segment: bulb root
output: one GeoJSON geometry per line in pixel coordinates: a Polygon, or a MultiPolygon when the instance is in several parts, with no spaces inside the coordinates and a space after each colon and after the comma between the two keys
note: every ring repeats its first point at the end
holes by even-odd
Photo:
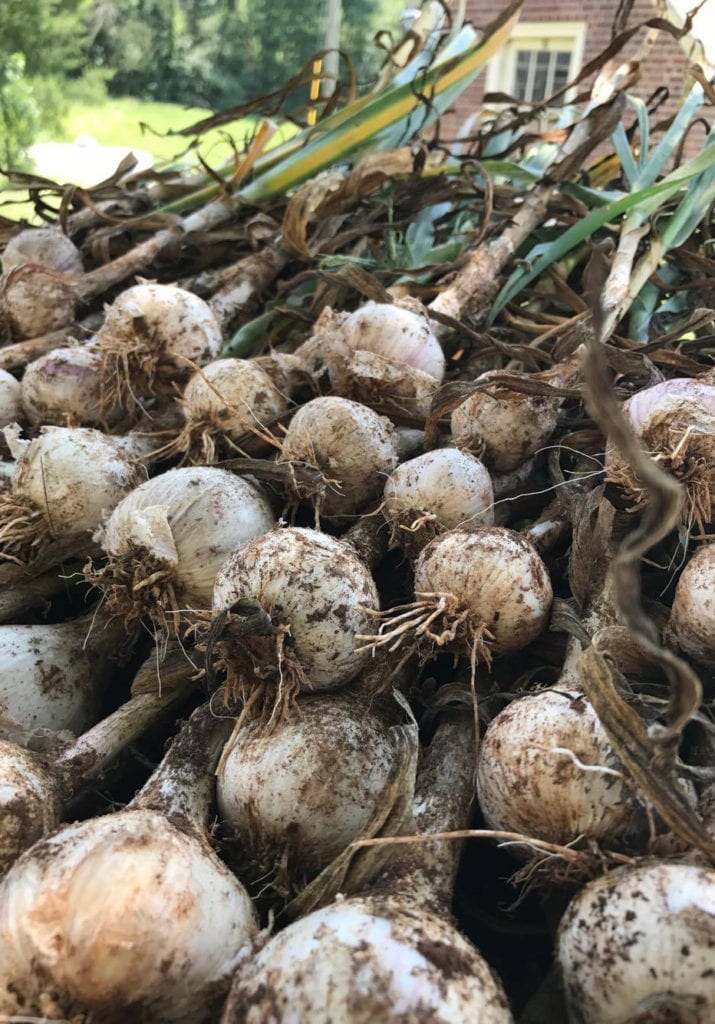
{"type": "Polygon", "coordinates": [[[297,699],[299,694],[312,689],[292,643],[290,624],[275,624],[263,608],[258,615],[253,607],[249,617],[232,621],[231,612],[222,612],[211,623],[205,643],[196,646],[206,654],[206,679],[213,680],[217,671],[225,675],[224,693],[227,707],[240,707],[234,734],[247,722],[257,720],[261,729],[270,734],[281,722],[301,714],[297,699]]]}
{"type": "MultiPolygon", "coordinates": [[[[706,526],[713,518],[713,485],[715,481],[710,456],[712,447],[711,434],[706,434],[703,442],[695,427],[691,424],[682,431],[682,435],[675,445],[672,444],[672,428],[670,432],[671,442],[666,439],[656,444],[648,454],[684,486],[686,493],[682,514],[682,521],[692,537],[691,528],[695,524],[698,539],[704,536],[706,526]]],[[[631,503],[627,512],[641,512],[649,500],[648,489],[641,483],[629,464],[618,458],[607,469],[607,481],[618,486],[631,503]]]]}
{"type": "Polygon", "coordinates": [[[10,562],[21,567],[25,567],[31,564],[43,547],[52,539],[48,532],[48,523],[44,513],[27,500],[11,492],[0,493],[0,562],[10,562]]]}
{"type": "Polygon", "coordinates": [[[109,613],[122,619],[126,628],[129,632],[143,619],[151,620],[164,638],[178,637],[185,615],[177,600],[175,571],[159,564],[156,560],[141,552],[131,552],[119,557],[110,558],[106,565],[98,569],[90,559],[83,568],[85,581],[103,592],[105,608],[109,613]]]}

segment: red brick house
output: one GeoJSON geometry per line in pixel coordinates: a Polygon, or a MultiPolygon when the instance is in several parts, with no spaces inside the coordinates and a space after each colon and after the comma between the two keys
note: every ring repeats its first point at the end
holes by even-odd
{"type": "MultiPolygon", "coordinates": [[[[572,79],[583,66],[605,49],[611,38],[613,22],[619,7],[619,0],[524,0],[519,21],[508,43],[480,76],[458,99],[448,131],[484,107],[484,94],[501,92],[526,102],[539,102],[572,79]]],[[[699,56],[692,48],[697,45],[690,36],[678,41],[661,30],[655,37],[645,27],[623,48],[618,60],[629,60],[641,54],[640,78],[630,92],[646,100],[661,86],[668,92],[650,123],[662,121],[674,113],[692,83],[687,72],[689,62],[699,56]]],[[[467,0],[467,16],[477,28],[490,22],[505,5],[501,0],[467,0]]],[[[635,0],[626,27],[633,27],[657,15],[664,16],[666,5],[652,0],[635,0]]],[[[697,152],[702,144],[704,129],[699,129],[688,146],[688,152],[697,152]]],[[[681,25],[682,19],[670,17],[681,25]]]]}

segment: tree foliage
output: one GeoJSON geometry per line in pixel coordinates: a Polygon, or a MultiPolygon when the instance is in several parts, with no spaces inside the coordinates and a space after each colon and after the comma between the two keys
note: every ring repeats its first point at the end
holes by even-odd
{"type": "MultiPolygon", "coordinates": [[[[321,2],[299,4],[292,0],[208,0],[94,0],[90,14],[91,59],[112,69],[110,91],[115,95],[128,94],[142,97],[218,108],[235,105],[277,89],[322,47],[325,14],[321,2]]],[[[377,53],[372,42],[379,0],[343,0],[343,46],[350,51],[363,80],[377,65],[377,53]]]]}
{"type": "Polygon", "coordinates": [[[0,0],[0,167],[19,166],[27,149],[42,130],[58,129],[64,106],[63,81],[80,73],[88,40],[84,27],[91,0],[0,0]]]}

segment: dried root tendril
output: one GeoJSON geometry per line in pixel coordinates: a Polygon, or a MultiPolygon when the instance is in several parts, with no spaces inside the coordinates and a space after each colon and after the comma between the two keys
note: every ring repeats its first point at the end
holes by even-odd
{"type": "Polygon", "coordinates": [[[105,606],[109,613],[121,617],[128,632],[143,620],[151,620],[164,638],[178,636],[182,621],[183,613],[177,599],[175,570],[161,565],[150,556],[134,551],[117,558],[111,558],[105,567],[97,569],[90,560],[83,569],[86,582],[102,591],[105,606]]]}
{"type": "Polygon", "coordinates": [[[399,548],[405,551],[408,555],[417,555],[427,544],[446,531],[445,527],[441,524],[435,514],[422,509],[408,509],[398,512],[390,512],[389,517],[390,530],[389,543],[391,549],[399,548]]]}
{"type": "MultiPolygon", "coordinates": [[[[305,451],[300,453],[300,458],[285,459],[279,454],[277,464],[288,468],[289,474],[285,482],[285,486],[290,502],[290,507],[294,508],[300,503],[306,501],[312,505],[314,512],[315,529],[320,531],[320,518],[329,488],[338,494],[342,491],[341,482],[337,479],[328,477],[320,465],[320,461],[311,443],[307,441],[305,451]]],[[[294,442],[293,451],[297,448],[294,442]]]]}
{"type": "Polygon", "coordinates": [[[49,532],[47,519],[43,512],[25,499],[13,493],[0,493],[0,562],[5,561],[24,567],[31,563],[46,544],[52,539],[49,532]]]}
{"type": "MultiPolygon", "coordinates": [[[[248,721],[258,721],[260,729],[270,732],[282,722],[300,714],[297,698],[300,693],[312,689],[291,640],[290,624],[274,624],[268,615],[259,605],[259,613],[251,607],[249,617],[234,622],[229,612],[219,613],[196,647],[205,653],[206,678],[212,683],[218,671],[225,676],[224,692],[226,707],[240,707],[233,737],[248,721]]],[[[194,626],[194,634],[202,632],[201,625],[194,626]]],[[[224,752],[226,757],[232,745],[230,740],[224,752]]]]}
{"type": "Polygon", "coordinates": [[[582,884],[616,866],[635,864],[638,859],[622,852],[601,849],[594,840],[579,837],[567,846],[542,840],[517,832],[487,829],[463,829],[454,831],[358,840],[351,844],[354,849],[391,844],[416,844],[428,842],[473,839],[488,839],[497,841],[501,845],[516,845],[533,850],[533,856],[510,879],[513,883],[525,885],[526,889],[520,896],[517,904],[523,900],[530,889],[541,885],[566,884],[582,884]],[[585,844],[580,848],[576,848],[577,843],[585,844]]]}
{"type": "Polygon", "coordinates": [[[120,407],[130,413],[137,408],[143,409],[143,399],[150,397],[159,397],[175,390],[177,379],[182,375],[177,365],[186,361],[161,345],[143,317],[133,317],[131,330],[115,330],[112,334],[99,332],[96,348],[101,357],[100,410],[103,414],[120,407]]]}
{"type": "MultiPolygon", "coordinates": [[[[711,443],[702,451],[699,432],[692,424],[683,430],[682,435],[675,447],[665,441],[649,453],[652,458],[684,486],[686,493],[681,522],[689,528],[694,523],[701,537],[705,535],[705,525],[711,521],[713,514],[713,487],[715,481],[709,455],[711,443]]],[[[629,463],[620,460],[608,468],[607,481],[618,485],[631,503],[628,512],[642,512],[649,499],[649,488],[639,480],[629,463]]]]}
{"type": "Polygon", "coordinates": [[[374,654],[380,648],[387,647],[389,654],[408,644],[424,658],[432,657],[435,647],[441,648],[449,645],[455,652],[468,654],[473,663],[480,661],[490,664],[492,659],[489,644],[494,639],[493,635],[483,623],[475,626],[471,610],[460,605],[456,596],[444,593],[416,592],[416,601],[383,611],[368,608],[362,609],[366,614],[382,620],[376,634],[361,634],[356,636],[357,640],[366,642],[356,649],[356,653],[367,650],[374,654]]]}

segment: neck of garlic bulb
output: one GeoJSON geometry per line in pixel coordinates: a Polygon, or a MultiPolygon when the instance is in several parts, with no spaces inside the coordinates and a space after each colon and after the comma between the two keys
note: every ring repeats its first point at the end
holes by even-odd
{"type": "Polygon", "coordinates": [[[221,753],[235,723],[233,717],[219,718],[210,701],[194,711],[174,741],[160,765],[146,784],[128,806],[132,809],[155,810],[170,818],[177,816],[183,818],[199,832],[206,826],[214,793],[215,781],[213,773],[221,753]]]}
{"type": "Polygon", "coordinates": [[[60,737],[24,728],[2,738],[15,742],[0,741],[0,877],[7,871],[22,853],[58,825],[63,811],[84,786],[93,780],[135,739],[152,724],[164,711],[184,697],[190,683],[162,695],[144,695],[133,698],[74,742],[66,745],[60,737]]]}
{"type": "Polygon", "coordinates": [[[63,751],[57,759],[56,766],[64,779],[65,791],[70,798],[80,785],[97,778],[117,755],[157,720],[160,714],[183,699],[193,684],[188,680],[160,694],[143,694],[133,697],[110,715],[94,726],[63,751]]]}
{"type": "MultiPolygon", "coordinates": [[[[430,744],[425,750],[418,772],[412,811],[412,834],[420,836],[454,831],[468,827],[475,791],[476,742],[472,714],[461,710],[447,710],[444,715],[430,744]]],[[[449,912],[462,844],[453,840],[436,840],[396,846],[385,873],[378,879],[375,890],[383,888],[391,895],[405,897],[438,913],[449,912]]]]}

